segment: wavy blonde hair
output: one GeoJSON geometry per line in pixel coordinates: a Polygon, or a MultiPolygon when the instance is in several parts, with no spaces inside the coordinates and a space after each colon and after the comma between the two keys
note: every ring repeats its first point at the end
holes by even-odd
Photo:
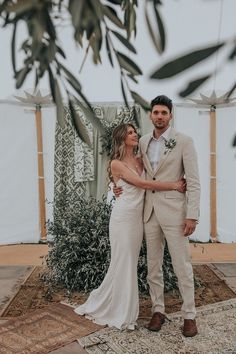
{"type": "Polygon", "coordinates": [[[122,160],[125,154],[125,140],[128,133],[128,128],[131,127],[136,131],[136,127],[133,124],[129,123],[123,123],[119,125],[113,130],[112,137],[112,148],[107,170],[108,170],[108,177],[110,182],[113,182],[113,177],[111,171],[111,161],[115,159],[122,160]]]}

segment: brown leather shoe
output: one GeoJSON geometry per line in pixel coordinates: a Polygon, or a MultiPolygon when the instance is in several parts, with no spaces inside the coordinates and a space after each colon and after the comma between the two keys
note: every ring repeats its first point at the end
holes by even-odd
{"type": "Polygon", "coordinates": [[[164,323],[165,321],[166,316],[163,314],[159,312],[155,312],[152,317],[148,325],[145,326],[148,330],[153,331],[159,331],[164,323]]]}
{"type": "Polygon", "coordinates": [[[182,331],[183,335],[186,337],[194,337],[198,332],[196,322],[196,320],[188,319],[184,319],[184,325],[182,331]]]}

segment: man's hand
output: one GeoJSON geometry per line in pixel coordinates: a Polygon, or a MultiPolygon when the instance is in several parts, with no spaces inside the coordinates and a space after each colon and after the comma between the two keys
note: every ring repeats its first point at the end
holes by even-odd
{"type": "Polygon", "coordinates": [[[114,193],[116,198],[118,198],[123,192],[123,191],[122,187],[118,187],[114,185],[113,188],[113,193],[114,193]]]}
{"type": "Polygon", "coordinates": [[[197,220],[193,219],[185,219],[183,229],[183,233],[185,237],[190,236],[195,230],[197,224],[197,220]]]}

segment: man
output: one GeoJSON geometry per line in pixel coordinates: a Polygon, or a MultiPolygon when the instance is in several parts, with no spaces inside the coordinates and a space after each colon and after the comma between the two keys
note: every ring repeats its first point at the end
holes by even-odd
{"type": "Polygon", "coordinates": [[[198,333],[195,318],[196,312],[194,300],[194,284],[192,267],[190,259],[188,236],[194,232],[199,215],[200,187],[196,152],[191,138],[178,132],[169,125],[172,118],[172,101],[167,97],[162,95],[152,99],[150,117],[154,127],[153,133],[143,136],[140,140],[140,148],[146,173],[146,179],[164,181],[175,181],[185,177],[187,184],[187,190],[186,194],[175,191],[146,191],[144,210],[144,226],[147,249],[148,281],[152,303],[152,317],[146,328],[152,331],[159,331],[165,321],[164,288],[162,267],[165,242],[167,242],[174,270],[178,280],[179,289],[183,300],[182,311],[184,322],[182,332],[185,337],[193,337],[198,333]]]}

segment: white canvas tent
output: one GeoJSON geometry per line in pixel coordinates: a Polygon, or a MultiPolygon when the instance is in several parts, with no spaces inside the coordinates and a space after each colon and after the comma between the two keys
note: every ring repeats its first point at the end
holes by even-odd
{"type": "MultiPolygon", "coordinates": [[[[29,243],[36,243],[40,241],[40,228],[38,182],[37,149],[35,117],[35,112],[20,105],[7,103],[3,101],[0,105],[0,198],[0,244],[29,243]]],[[[236,159],[235,152],[231,145],[236,129],[235,118],[236,106],[217,109],[217,218],[218,240],[223,243],[236,242],[236,222],[234,201],[236,197],[235,181],[236,177],[236,159]]],[[[209,114],[199,114],[199,109],[176,106],[174,113],[174,124],[177,129],[193,137],[199,158],[199,163],[202,195],[201,200],[200,224],[193,236],[194,239],[204,242],[208,241],[210,237],[210,209],[209,182],[210,178],[209,149],[209,114]]],[[[53,201],[55,126],[55,108],[43,108],[42,114],[44,165],[46,196],[48,203],[53,201]]],[[[52,204],[46,203],[46,219],[52,219],[52,204]]]]}
{"type": "MultiPolygon", "coordinates": [[[[33,108],[27,108],[21,105],[2,101],[0,105],[0,190],[0,244],[29,243],[36,243],[40,241],[39,197],[38,186],[37,142],[36,130],[35,113],[33,108]]],[[[54,157],[55,108],[44,108],[42,112],[43,142],[46,201],[53,202],[53,179],[54,157]]],[[[52,204],[46,203],[46,219],[52,218],[52,204]]]]}
{"type": "MultiPolygon", "coordinates": [[[[235,150],[232,146],[232,142],[236,131],[236,107],[232,104],[227,107],[217,108],[216,119],[216,189],[217,223],[216,227],[217,231],[217,240],[224,243],[236,242],[236,218],[234,202],[236,195],[235,181],[236,179],[236,159],[235,150]]],[[[193,138],[197,149],[200,175],[201,185],[201,197],[200,222],[192,238],[204,242],[209,240],[210,234],[210,181],[211,177],[210,168],[210,113],[209,109],[203,109],[198,107],[179,105],[175,109],[175,125],[176,129],[187,134],[193,138]]]]}

